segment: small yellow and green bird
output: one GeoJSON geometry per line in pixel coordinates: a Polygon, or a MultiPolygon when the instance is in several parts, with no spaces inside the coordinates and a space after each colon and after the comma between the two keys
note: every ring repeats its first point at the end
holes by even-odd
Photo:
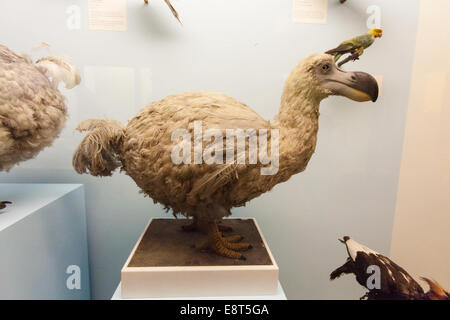
{"type": "Polygon", "coordinates": [[[326,53],[334,56],[336,62],[344,55],[348,53],[352,54],[344,60],[338,64],[339,67],[351,60],[358,60],[361,55],[363,54],[364,50],[373,44],[376,38],[382,38],[382,29],[374,28],[376,29],[371,29],[368,33],[355,37],[349,40],[343,42],[337,47],[326,52],[326,53]]]}

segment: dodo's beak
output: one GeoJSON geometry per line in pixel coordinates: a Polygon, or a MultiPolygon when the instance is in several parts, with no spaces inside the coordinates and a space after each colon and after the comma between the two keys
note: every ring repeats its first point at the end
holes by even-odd
{"type": "Polygon", "coordinates": [[[370,100],[374,102],[377,100],[379,91],[378,84],[375,78],[368,73],[360,72],[347,72],[336,67],[323,81],[324,81],[323,85],[332,92],[333,95],[341,95],[356,101],[361,102],[370,100]]]}

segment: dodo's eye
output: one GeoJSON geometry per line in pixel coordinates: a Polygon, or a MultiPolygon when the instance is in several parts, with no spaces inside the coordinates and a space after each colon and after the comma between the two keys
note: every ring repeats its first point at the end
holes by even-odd
{"type": "Polygon", "coordinates": [[[322,65],[322,71],[326,72],[327,71],[330,69],[330,65],[329,64],[326,64],[322,65]]]}

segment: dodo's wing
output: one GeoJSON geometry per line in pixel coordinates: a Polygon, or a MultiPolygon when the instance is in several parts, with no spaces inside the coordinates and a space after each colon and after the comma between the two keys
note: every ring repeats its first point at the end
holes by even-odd
{"type": "MultiPolygon", "coordinates": [[[[196,153],[190,153],[190,164],[182,162],[178,171],[185,172],[177,177],[180,185],[189,185],[187,192],[188,201],[192,204],[207,198],[223,187],[238,179],[240,174],[248,170],[248,166],[237,161],[242,151],[236,150],[238,143],[234,143],[233,149],[234,153],[233,158],[227,158],[227,149],[232,147],[226,141],[231,131],[238,135],[243,132],[248,134],[249,130],[254,137],[260,129],[270,129],[270,122],[265,120],[245,104],[233,98],[221,93],[201,91],[176,94],[154,102],[142,110],[127,126],[127,136],[134,137],[125,141],[125,149],[131,149],[135,148],[132,144],[140,137],[143,145],[147,144],[149,150],[157,149],[163,144],[166,157],[172,153],[174,147],[179,146],[180,141],[172,138],[175,131],[180,130],[189,136],[189,143],[191,147],[191,139],[200,133],[203,142],[201,151],[202,161],[198,164],[192,161],[192,155],[196,153]],[[205,154],[213,155],[211,161],[206,161],[205,154]],[[212,132],[216,133],[222,138],[216,140],[215,136],[212,132]],[[210,147],[212,152],[204,152],[210,147]],[[221,158],[222,161],[215,161],[221,158]]],[[[249,141],[248,135],[245,140],[249,141]]],[[[233,138],[235,142],[238,138],[233,138]]]]}
{"type": "Polygon", "coordinates": [[[246,159],[250,140],[257,141],[260,129],[270,129],[270,122],[265,120],[254,111],[246,105],[231,97],[220,93],[208,92],[195,92],[170,97],[171,102],[182,98],[184,107],[176,112],[176,116],[184,119],[189,118],[193,121],[201,121],[203,134],[210,130],[217,132],[223,137],[219,141],[214,138],[204,140],[202,153],[208,148],[212,150],[220,150],[221,164],[215,161],[201,164],[204,170],[198,170],[202,173],[195,181],[187,197],[188,201],[192,204],[199,200],[203,200],[211,196],[218,190],[238,179],[240,175],[248,169],[249,165],[246,159]],[[235,135],[243,137],[245,142],[244,148],[238,148],[239,140],[235,135]],[[226,142],[231,138],[233,142],[231,145],[226,142]],[[227,155],[232,154],[232,159],[227,155]],[[239,162],[238,159],[245,159],[239,162]]]}
{"type": "MultiPolygon", "coordinates": [[[[253,110],[246,110],[248,113],[230,112],[226,112],[219,117],[220,122],[212,116],[205,118],[208,129],[218,130],[222,134],[223,138],[219,140],[214,139],[204,146],[203,152],[207,149],[214,150],[220,150],[220,164],[216,162],[208,165],[209,170],[204,173],[202,177],[196,180],[187,198],[188,202],[193,204],[198,200],[202,200],[206,199],[225,186],[236,181],[251,167],[260,166],[255,160],[257,157],[257,148],[252,148],[258,145],[259,137],[259,133],[261,129],[266,130],[269,125],[269,123],[258,116],[256,117],[252,114],[253,110]],[[249,147],[252,142],[253,147],[249,147]]],[[[268,135],[264,138],[270,137],[270,132],[266,131],[268,135]]],[[[221,113],[219,110],[216,115],[221,113]]]]}
{"type": "Polygon", "coordinates": [[[234,164],[225,165],[218,166],[215,170],[210,173],[205,175],[200,179],[195,182],[191,192],[187,196],[187,202],[194,205],[197,199],[202,200],[206,199],[216,192],[217,190],[226,185],[234,180],[239,178],[238,169],[238,165],[234,164]]]}

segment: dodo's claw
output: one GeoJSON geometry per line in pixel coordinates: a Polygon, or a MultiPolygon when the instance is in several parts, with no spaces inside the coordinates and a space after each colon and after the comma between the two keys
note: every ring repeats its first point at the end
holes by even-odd
{"type": "Polygon", "coordinates": [[[234,236],[223,237],[222,240],[228,242],[233,243],[238,242],[244,239],[244,237],[240,235],[232,235],[234,236]]]}
{"type": "Polygon", "coordinates": [[[249,244],[245,243],[237,243],[237,241],[241,241],[242,237],[238,235],[230,237],[222,237],[222,236],[218,229],[217,223],[212,221],[207,223],[208,240],[201,244],[195,246],[197,249],[202,250],[209,249],[213,251],[217,254],[232,259],[247,260],[239,251],[245,251],[253,247],[249,244]]]}
{"type": "Polygon", "coordinates": [[[228,242],[223,239],[222,238],[222,242],[225,247],[231,250],[238,251],[246,251],[252,248],[252,247],[250,244],[246,243],[242,243],[228,242]]]}

